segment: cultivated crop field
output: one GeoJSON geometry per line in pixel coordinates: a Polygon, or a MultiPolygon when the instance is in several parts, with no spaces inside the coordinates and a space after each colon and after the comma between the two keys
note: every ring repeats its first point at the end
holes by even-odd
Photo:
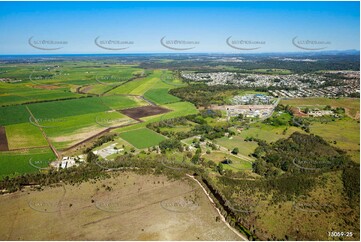
{"type": "Polygon", "coordinates": [[[160,142],[166,139],[165,137],[149,129],[145,128],[142,128],[130,131],[129,131],[122,133],[119,134],[121,138],[122,138],[137,148],[140,149],[158,145],[160,142]]]}
{"type": "Polygon", "coordinates": [[[8,176],[12,177],[24,173],[30,173],[39,172],[39,169],[48,167],[50,163],[56,159],[55,155],[51,152],[50,148],[37,148],[35,149],[27,150],[23,150],[15,152],[1,152],[0,159],[0,179],[4,178],[4,177],[8,176]]]}
{"type": "Polygon", "coordinates": [[[2,162],[2,167],[6,166],[2,173],[11,175],[15,172],[25,172],[30,169],[17,169],[28,161],[28,157],[18,153],[21,149],[31,154],[33,150],[53,147],[60,156],[69,148],[80,146],[89,139],[111,132],[117,134],[135,148],[142,149],[156,145],[166,138],[146,128],[147,123],[156,121],[162,118],[171,118],[198,112],[192,104],[184,102],[168,93],[170,89],[186,85],[173,76],[171,71],[163,70],[145,70],[134,64],[121,64],[114,62],[101,62],[78,60],[80,61],[60,61],[25,64],[8,65],[4,64],[0,66],[1,71],[0,78],[8,78],[6,82],[0,82],[0,122],[2,146],[0,155],[2,159],[8,162],[2,162]]]}

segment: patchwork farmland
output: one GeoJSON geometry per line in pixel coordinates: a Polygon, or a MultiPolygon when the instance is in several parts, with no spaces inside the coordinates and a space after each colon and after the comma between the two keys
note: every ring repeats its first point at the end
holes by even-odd
{"type": "Polygon", "coordinates": [[[90,61],[76,62],[20,64],[16,68],[8,67],[1,77],[18,79],[22,82],[6,83],[1,83],[0,104],[0,149],[1,155],[0,164],[1,176],[12,176],[30,171],[37,171],[33,166],[29,165],[29,156],[49,158],[53,161],[67,154],[68,149],[78,149],[96,138],[110,133],[118,135],[136,149],[142,149],[157,145],[165,137],[145,128],[147,123],[158,120],[160,116],[166,114],[173,118],[184,114],[183,109],[185,104],[189,113],[197,112],[193,105],[180,102],[180,98],[167,94],[169,90],[176,87],[171,80],[162,80],[166,74],[168,78],[171,72],[164,70],[145,70],[133,65],[105,64],[94,63],[90,61]],[[138,135],[146,135],[147,139],[138,142],[133,138],[138,135]]]}

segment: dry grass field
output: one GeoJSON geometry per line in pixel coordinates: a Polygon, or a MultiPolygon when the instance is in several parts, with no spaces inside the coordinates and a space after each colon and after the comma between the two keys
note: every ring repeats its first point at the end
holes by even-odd
{"type": "Polygon", "coordinates": [[[28,188],[22,191],[0,197],[0,220],[5,222],[0,223],[0,240],[239,240],[240,238],[220,221],[216,222],[217,213],[199,186],[193,181],[189,179],[171,181],[164,177],[147,175],[140,176],[133,173],[121,173],[107,179],[83,183],[79,185],[62,185],[47,187],[41,191],[28,188]]]}

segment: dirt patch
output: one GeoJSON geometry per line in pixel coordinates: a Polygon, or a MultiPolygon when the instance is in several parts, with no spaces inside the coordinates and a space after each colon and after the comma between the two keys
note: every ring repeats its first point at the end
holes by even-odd
{"type": "Polygon", "coordinates": [[[150,105],[148,106],[139,107],[135,108],[131,108],[122,110],[120,110],[121,113],[126,115],[136,120],[140,121],[139,119],[143,117],[152,116],[154,115],[166,113],[172,111],[170,110],[162,107],[150,105]]]}
{"type": "Polygon", "coordinates": [[[8,142],[7,140],[5,127],[1,126],[0,127],[0,151],[9,151],[8,142]]]}
{"type": "Polygon", "coordinates": [[[33,87],[40,89],[51,90],[57,89],[60,87],[53,85],[38,85],[33,87]]]}
{"type": "Polygon", "coordinates": [[[90,126],[92,127],[87,127],[83,128],[73,131],[73,134],[63,135],[64,136],[50,137],[50,139],[54,142],[69,142],[69,146],[73,145],[81,141],[86,139],[90,136],[96,135],[97,134],[104,130],[104,128],[101,128],[97,126],[90,126]]]}
{"type": "Polygon", "coordinates": [[[302,111],[299,110],[301,109],[294,107],[292,107],[291,110],[294,115],[294,116],[301,117],[305,117],[309,116],[307,114],[302,112],[302,111]]]}
{"type": "Polygon", "coordinates": [[[85,94],[89,92],[93,87],[94,86],[83,86],[81,87],[80,87],[77,89],[78,93],[83,94],[85,94]]]}

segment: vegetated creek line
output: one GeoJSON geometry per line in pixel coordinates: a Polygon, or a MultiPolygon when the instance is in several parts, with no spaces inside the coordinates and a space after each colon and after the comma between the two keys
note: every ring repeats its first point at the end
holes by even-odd
{"type": "Polygon", "coordinates": [[[186,175],[192,179],[197,182],[204,192],[218,213],[221,219],[226,225],[226,226],[230,229],[238,236],[243,240],[246,241],[248,241],[248,239],[236,229],[231,226],[226,220],[224,216],[223,216],[213,200],[210,196],[206,189],[204,187],[194,176],[187,174],[186,175]]]}
{"type": "Polygon", "coordinates": [[[53,145],[47,136],[45,132],[39,124],[37,120],[34,116],[31,111],[28,107],[29,106],[25,106],[31,116],[36,124],[37,124],[38,127],[41,131],[43,135],[43,136],[49,145],[49,146],[56,156],[58,160],[61,160],[62,157],[53,145]]]}

